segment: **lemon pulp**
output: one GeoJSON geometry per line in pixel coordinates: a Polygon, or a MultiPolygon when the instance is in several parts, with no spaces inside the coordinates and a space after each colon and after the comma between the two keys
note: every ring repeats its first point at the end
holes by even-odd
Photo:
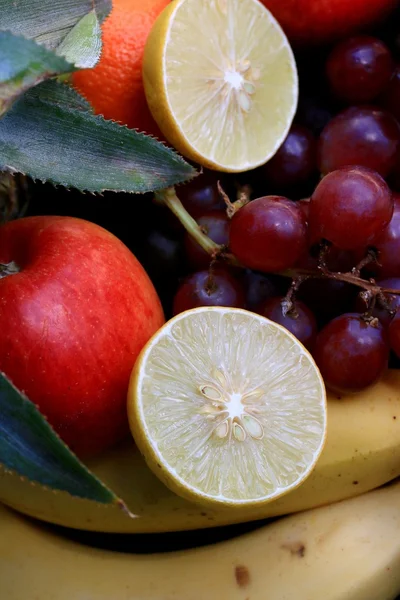
{"type": "Polygon", "coordinates": [[[169,141],[184,155],[210,168],[232,172],[249,170],[266,162],[277,150],[286,137],[296,110],[298,95],[298,81],[295,60],[289,43],[278,23],[259,0],[174,0],[159,16],[149,36],[145,49],[143,73],[145,90],[149,106],[160,128],[169,141]]]}
{"type": "Polygon", "coordinates": [[[326,433],[326,400],[324,384],[316,365],[306,349],[284,328],[262,317],[240,309],[206,307],[185,312],[168,322],[144,348],[132,374],[128,398],[128,410],[132,433],[150,468],[171,488],[180,495],[206,504],[247,505],[272,500],[299,485],[310,473],[322,450],[326,433]]]}

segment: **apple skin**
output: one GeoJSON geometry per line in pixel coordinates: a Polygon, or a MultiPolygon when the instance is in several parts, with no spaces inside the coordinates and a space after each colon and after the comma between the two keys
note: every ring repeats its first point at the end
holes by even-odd
{"type": "Polygon", "coordinates": [[[0,227],[0,263],[15,261],[21,272],[0,278],[0,368],[38,407],[61,437],[79,457],[96,455],[109,448],[124,437],[129,431],[126,410],[126,397],[130,374],[137,356],[148,340],[164,322],[162,307],[152,283],[141,265],[127,247],[116,237],[96,224],[77,218],[49,216],[19,218],[0,227]]]}
{"type": "Polygon", "coordinates": [[[369,27],[374,27],[388,15],[398,4],[398,0],[260,0],[270,10],[282,27],[291,42],[298,46],[309,46],[319,44],[326,44],[364,30],[369,27]]]}

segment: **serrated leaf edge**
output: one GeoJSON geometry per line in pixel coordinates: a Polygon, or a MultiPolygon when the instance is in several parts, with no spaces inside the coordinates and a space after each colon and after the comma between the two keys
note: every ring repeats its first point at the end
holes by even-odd
{"type": "Polygon", "coordinates": [[[84,69],[89,69],[93,68],[97,65],[100,60],[103,50],[102,30],[100,21],[98,17],[97,12],[93,4],[93,8],[76,22],[60,43],[55,50],[55,55],[64,57],[67,60],[65,52],[65,43],[67,39],[72,33],[76,27],[80,24],[82,20],[92,13],[97,20],[98,32],[99,33],[98,40],[100,47],[98,51],[97,57],[94,63],[89,66],[85,65],[79,64],[79,61],[74,61],[73,64],[77,70],[84,69]]]}
{"type": "MultiPolygon", "coordinates": [[[[199,175],[198,171],[188,163],[178,151],[163,141],[152,135],[134,128],[130,128],[123,124],[111,119],[107,119],[100,113],[95,113],[87,111],[95,120],[103,121],[107,123],[111,123],[116,126],[129,132],[134,132],[144,138],[149,138],[161,145],[173,154],[183,166],[187,165],[193,170],[188,176],[177,180],[176,185],[187,183],[199,175]]],[[[146,193],[145,189],[141,191],[136,191],[120,188],[116,189],[112,188],[102,188],[99,190],[95,190],[76,188],[66,185],[61,182],[56,182],[50,178],[46,179],[34,178],[32,177],[33,181],[40,181],[42,184],[48,182],[55,186],[60,185],[65,189],[72,190],[77,190],[83,193],[89,193],[95,195],[105,192],[124,193],[135,195],[146,193]]],[[[7,164],[1,167],[11,173],[20,173],[23,175],[31,177],[29,173],[17,170],[7,164]]],[[[82,108],[71,107],[66,104],[69,111],[73,114],[81,114],[85,110],[82,108]]],[[[44,105],[53,105],[58,103],[52,103],[43,98],[36,96],[35,100],[44,105]]],[[[151,190],[147,190],[147,192],[155,192],[164,189],[162,185],[151,190]]],[[[73,91],[84,100],[87,100],[72,86],[70,86],[73,91]]],[[[66,84],[57,82],[57,85],[68,85],[66,84]]]]}
{"type": "MultiPolygon", "coordinates": [[[[98,484],[112,496],[112,504],[124,505],[127,511],[130,512],[126,506],[122,499],[118,498],[114,492],[103,482],[86,466],[60,437],[58,433],[54,429],[49,422],[47,417],[40,411],[38,405],[33,402],[23,393],[2,370],[0,373],[16,391],[21,397],[24,403],[34,406],[60,443],[78,462],[83,471],[95,479],[98,484]]],[[[14,474],[22,480],[26,481],[35,486],[57,493],[64,493],[75,499],[86,499],[74,495],[65,490],[61,490],[47,486],[28,477],[28,476],[20,474],[16,471],[7,467],[0,461],[0,468],[7,472],[14,474]]],[[[87,501],[95,502],[96,504],[105,505],[110,504],[94,501],[86,498],[87,501]]]]}
{"type": "Polygon", "coordinates": [[[17,99],[31,89],[37,86],[45,81],[56,77],[61,74],[71,73],[76,70],[74,64],[69,62],[66,58],[62,56],[40,44],[33,38],[28,38],[23,35],[14,33],[9,29],[0,29],[0,33],[7,33],[16,39],[24,40],[33,44],[40,48],[45,52],[51,54],[56,58],[62,59],[71,69],[67,71],[45,71],[32,83],[28,85],[22,85],[17,89],[15,93],[6,98],[0,99],[0,118],[10,110],[17,99]]]}
{"type": "MultiPolygon", "coordinates": [[[[141,517],[139,515],[132,513],[126,503],[120,498],[114,494],[114,500],[110,503],[105,503],[90,499],[72,495],[72,494],[64,490],[52,488],[41,483],[30,479],[29,477],[19,474],[16,470],[10,469],[0,462],[0,475],[2,473],[16,478],[23,483],[35,488],[38,488],[55,496],[60,496],[67,495],[72,501],[80,503],[89,503],[98,507],[105,508],[112,506],[117,507],[125,512],[129,518],[136,519],[141,517]]],[[[98,481],[101,486],[110,491],[108,487],[100,480],[88,469],[85,467],[86,471],[98,481]]]]}

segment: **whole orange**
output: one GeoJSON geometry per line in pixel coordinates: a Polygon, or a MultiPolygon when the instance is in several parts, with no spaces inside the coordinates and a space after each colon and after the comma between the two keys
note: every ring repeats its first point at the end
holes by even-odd
{"type": "Polygon", "coordinates": [[[113,0],[113,9],[102,25],[103,50],[100,60],[94,68],[78,71],[72,75],[73,86],[90,102],[96,114],[102,114],[105,118],[114,120],[126,125],[162,138],[158,128],[147,106],[142,80],[142,64],[145,43],[156,18],[168,4],[170,0],[113,0]]]}

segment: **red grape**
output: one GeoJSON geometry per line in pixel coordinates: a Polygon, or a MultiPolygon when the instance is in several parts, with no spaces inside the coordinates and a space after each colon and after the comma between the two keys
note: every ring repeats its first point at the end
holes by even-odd
{"type": "Polygon", "coordinates": [[[316,279],[318,278],[312,278],[305,281],[300,287],[297,297],[307,305],[316,317],[319,326],[325,325],[330,320],[349,310],[353,307],[359,288],[344,282],[326,278],[316,279]]]}
{"type": "Polygon", "coordinates": [[[209,171],[205,171],[189,182],[181,186],[176,186],[176,192],[184,207],[195,220],[206,212],[217,210],[221,210],[225,207],[224,202],[219,193],[217,185],[218,180],[222,177],[215,173],[209,171]]]}
{"type": "Polygon", "coordinates": [[[306,245],[306,225],[303,214],[296,204],[286,198],[278,196],[265,196],[252,201],[239,210],[231,219],[229,247],[233,253],[243,265],[251,269],[274,273],[292,267],[304,252],[306,245]]]}
{"type": "Polygon", "coordinates": [[[188,276],[181,284],[174,298],[173,305],[173,313],[174,315],[193,308],[204,306],[221,306],[243,308],[245,303],[244,291],[240,282],[234,278],[226,271],[222,269],[216,269],[211,271],[207,270],[199,271],[188,276]]]}
{"type": "Polygon", "coordinates": [[[391,114],[378,108],[365,106],[361,107],[350,107],[341,112],[332,119],[323,130],[318,143],[318,159],[320,171],[325,174],[347,165],[360,165],[371,168],[385,177],[391,172],[395,165],[396,156],[400,146],[400,126],[391,114]]]}
{"type": "Polygon", "coordinates": [[[269,183],[281,189],[287,189],[306,182],[311,175],[317,170],[316,157],[316,141],[312,133],[306,128],[300,125],[292,125],[287,137],[271,160],[264,165],[261,169],[266,176],[269,183]]]}
{"type": "Polygon", "coordinates": [[[344,250],[340,249],[335,246],[330,246],[327,252],[326,263],[329,270],[335,272],[346,272],[350,271],[360,263],[367,253],[366,248],[358,248],[351,250],[344,250]]]}
{"type": "Polygon", "coordinates": [[[382,104],[387,111],[389,111],[400,123],[400,66],[397,66],[393,73],[389,84],[383,96],[382,100],[382,104]]]}
{"type": "Polygon", "coordinates": [[[170,236],[161,231],[155,229],[150,231],[143,244],[138,252],[138,257],[151,278],[154,282],[161,282],[166,283],[177,278],[184,269],[185,264],[184,259],[184,255],[181,241],[170,236]]]}
{"type": "Polygon", "coordinates": [[[396,191],[400,192],[400,152],[399,150],[395,165],[390,176],[389,175],[388,181],[392,189],[396,191]]]}
{"type": "Polygon", "coordinates": [[[373,243],[389,223],[393,213],[393,201],[391,191],[381,176],[377,173],[363,167],[351,166],[336,170],[328,174],[320,181],[311,198],[310,209],[310,230],[316,235],[329,241],[341,249],[350,250],[361,248],[373,243]]]}
{"type": "Polygon", "coordinates": [[[282,293],[282,286],[280,281],[277,281],[277,276],[268,276],[247,269],[244,274],[243,284],[245,290],[246,300],[245,305],[248,310],[252,311],[267,299],[282,293]]]}
{"type": "Polygon", "coordinates": [[[382,41],[377,38],[365,35],[359,35],[341,41],[334,47],[329,56],[326,65],[327,78],[331,89],[338,98],[350,104],[370,102],[383,92],[391,77],[393,66],[392,58],[389,49],[382,41]]]}
{"type": "Polygon", "coordinates": [[[304,198],[300,200],[297,203],[298,208],[302,211],[306,223],[308,223],[309,219],[309,214],[311,198],[304,198]]]}
{"type": "Polygon", "coordinates": [[[396,355],[400,358],[400,312],[395,315],[395,316],[391,322],[389,328],[389,336],[390,346],[394,351],[396,355]]]}
{"type": "MultiPolygon", "coordinates": [[[[218,191],[217,184],[220,175],[213,172],[205,171],[189,182],[176,187],[176,194],[189,214],[196,219],[205,213],[213,211],[220,211],[225,208],[225,204],[218,191]]],[[[158,227],[175,236],[179,234],[183,235],[185,230],[177,217],[165,205],[155,204],[153,207],[153,222],[155,221],[158,227]]]]}
{"type": "Polygon", "coordinates": [[[168,318],[171,313],[172,307],[172,299],[178,285],[178,279],[186,270],[185,256],[181,239],[170,236],[163,232],[153,228],[149,233],[138,249],[136,255],[150,277],[162,302],[165,313],[168,318]]]}
{"type": "Polygon", "coordinates": [[[372,384],[377,381],[387,366],[389,357],[389,346],[385,328],[377,321],[372,324],[367,323],[358,314],[348,313],[338,317],[326,325],[318,334],[314,350],[314,357],[324,379],[326,385],[335,391],[356,392],[372,384]]]}
{"type": "Polygon", "coordinates": [[[378,252],[378,265],[376,269],[377,274],[382,278],[395,277],[400,277],[400,205],[398,202],[394,202],[394,209],[392,217],[387,227],[382,232],[379,237],[375,240],[374,245],[378,252]]]}
{"type": "Polygon", "coordinates": [[[306,305],[297,299],[294,303],[294,313],[290,313],[284,316],[282,306],[283,297],[274,297],[268,299],[258,306],[255,312],[281,325],[291,332],[307,349],[311,350],[315,341],[317,333],[317,324],[314,315],[306,305]]]}
{"type": "Polygon", "coordinates": [[[314,94],[306,96],[302,95],[299,96],[299,100],[296,117],[296,122],[304,126],[312,132],[315,136],[319,136],[324,128],[333,116],[331,110],[317,99],[316,99],[314,94]]]}
{"type": "MultiPolygon", "coordinates": [[[[229,240],[229,221],[225,211],[215,211],[201,215],[196,221],[205,234],[209,236],[216,244],[227,245],[229,240]]],[[[190,234],[186,232],[184,239],[186,254],[190,266],[196,269],[203,269],[207,268],[211,261],[210,255],[196,242],[190,234]]]]}
{"type": "MultiPolygon", "coordinates": [[[[393,317],[388,310],[377,301],[375,306],[372,312],[372,316],[378,318],[381,323],[386,327],[389,325],[393,317]]],[[[377,285],[385,289],[395,289],[400,291],[400,278],[390,278],[377,281],[377,285]]],[[[400,295],[390,294],[385,294],[385,298],[389,308],[395,312],[400,308],[400,295]]],[[[364,312],[368,309],[367,305],[359,295],[356,304],[356,309],[360,312],[364,312]]]]}
{"type": "MultiPolygon", "coordinates": [[[[342,273],[350,271],[359,264],[366,255],[367,251],[365,248],[359,248],[352,250],[343,250],[336,247],[337,246],[330,245],[326,250],[324,257],[324,261],[329,271],[342,273]]],[[[315,272],[318,268],[318,258],[321,248],[321,246],[314,243],[300,259],[296,266],[299,268],[315,270],[315,272]]]]}

